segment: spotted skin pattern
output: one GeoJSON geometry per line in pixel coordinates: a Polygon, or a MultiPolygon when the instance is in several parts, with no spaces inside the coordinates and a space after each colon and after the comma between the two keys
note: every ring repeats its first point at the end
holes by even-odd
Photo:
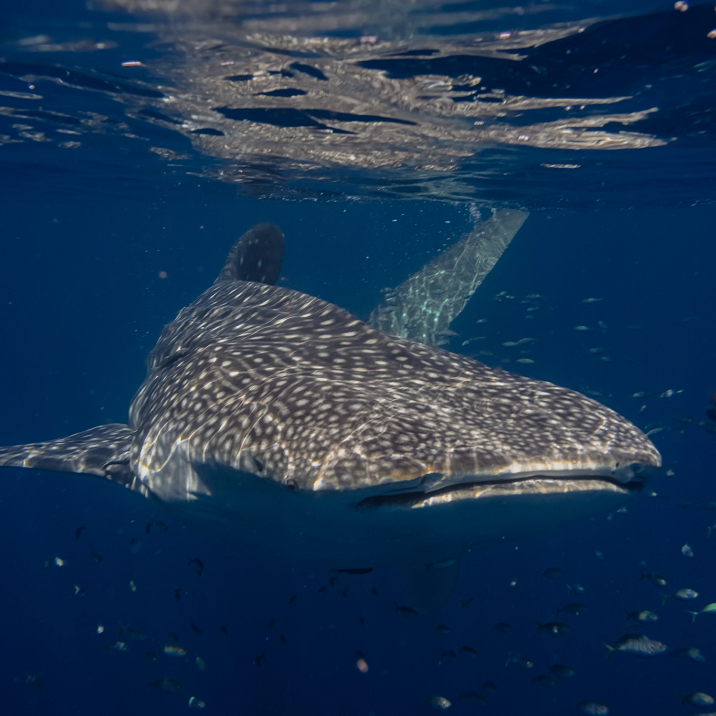
{"type": "Polygon", "coordinates": [[[261,282],[278,279],[284,240],[277,227],[261,224],[243,235],[215,283],[165,327],[148,360],[148,374],[130,407],[130,425],[107,425],[57,441],[0,449],[0,464],[97,474],[165,500],[190,500],[201,488],[198,467],[221,465],[299,490],[350,490],[387,485],[438,475],[443,480],[471,479],[497,481],[520,475],[568,471],[603,473],[629,464],[660,465],[659,453],[642,432],[612,410],[574,391],[486,366],[474,360],[376,330],[337,306],[299,292],[261,282]]]}

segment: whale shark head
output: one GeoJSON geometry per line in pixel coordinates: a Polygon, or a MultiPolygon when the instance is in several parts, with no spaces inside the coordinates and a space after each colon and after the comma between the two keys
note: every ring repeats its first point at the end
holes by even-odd
{"type": "Polygon", "coordinates": [[[312,565],[355,566],[450,558],[479,546],[532,533],[619,506],[640,484],[639,469],[661,464],[657,450],[640,430],[609,408],[574,391],[483,365],[473,359],[376,330],[337,306],[299,292],[276,286],[283,254],[283,236],[277,226],[258,224],[237,241],[215,283],[166,326],[148,359],[148,375],[131,404],[129,425],[101,426],[64,439],[0,449],[0,465],[97,474],[159,502],[188,522],[250,555],[312,565]]]}

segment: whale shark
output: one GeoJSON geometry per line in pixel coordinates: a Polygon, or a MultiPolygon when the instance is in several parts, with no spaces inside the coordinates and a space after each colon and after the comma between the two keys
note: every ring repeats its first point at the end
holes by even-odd
{"type": "Polygon", "coordinates": [[[98,476],[155,501],[179,519],[249,557],[314,568],[366,568],[383,565],[450,564],[464,553],[618,508],[644,485],[643,473],[661,464],[660,454],[642,431],[611,409],[575,391],[485,365],[473,359],[374,328],[343,309],[318,298],[277,285],[283,259],[284,235],[274,224],[258,224],[237,240],[215,282],[165,327],[147,360],[147,375],[131,404],[128,423],[103,425],[60,439],[0,449],[0,465],[98,476]]]}

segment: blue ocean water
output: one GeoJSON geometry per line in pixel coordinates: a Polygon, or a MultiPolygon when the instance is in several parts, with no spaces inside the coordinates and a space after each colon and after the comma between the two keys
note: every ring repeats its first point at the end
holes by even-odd
{"type": "MultiPolygon", "coordinates": [[[[193,531],[146,499],[90,476],[3,468],[0,510],[4,551],[0,615],[3,713],[13,714],[182,713],[193,695],[213,714],[410,714],[431,712],[425,697],[442,695],[455,713],[571,714],[586,700],[606,705],[614,715],[713,712],[681,701],[690,692],[715,693],[716,618],[688,614],[716,601],[714,466],[716,435],[705,411],[716,388],[715,180],[713,130],[716,13],[710,4],[682,10],[650,3],[507,9],[471,3],[425,4],[425,16],[402,16],[399,6],[375,5],[376,20],[351,25],[351,4],[330,28],[317,23],[325,36],[371,46],[398,43],[360,63],[383,81],[450,81],[453,104],[481,101],[464,87],[480,87],[505,109],[485,120],[494,132],[468,151],[459,118],[419,102],[401,109],[401,121],[427,127],[405,160],[387,160],[393,135],[362,138],[356,122],[301,109],[303,121],[326,122],[334,129],[297,124],[289,102],[230,130],[216,111],[214,133],[191,135],[209,123],[196,108],[206,88],[192,74],[210,41],[235,24],[242,48],[254,47],[273,25],[283,38],[292,17],[297,38],[322,34],[302,24],[322,3],[281,12],[255,6],[205,16],[194,6],[179,19],[148,16],[141,4],[57,7],[36,3],[21,13],[4,8],[0,59],[0,176],[2,200],[0,444],[9,445],[56,438],[108,422],[125,422],[130,401],[145,375],[145,359],[164,325],[212,283],[235,239],[257,221],[275,222],[287,236],[281,285],[330,301],[365,319],[383,295],[472,227],[474,210],[507,207],[530,211],[529,218],[455,323],[447,349],[591,395],[649,432],[665,466],[625,512],[607,514],[464,557],[456,593],[440,611],[406,620],[394,607],[405,600],[400,569],[377,568],[364,576],[287,568],[250,560],[193,531]],[[667,653],[650,659],[605,658],[605,647],[625,634],[625,611],[654,610],[659,621],[630,629],[667,644],[667,653]],[[524,39],[519,62],[493,49],[478,56],[454,47],[500,33],[536,33],[597,17],[606,19],[544,42],[524,39]],[[340,141],[339,131],[352,132],[357,160],[341,163],[312,153],[320,141],[340,141]],[[561,126],[568,97],[580,98],[592,122],[561,126]],[[554,664],[568,664],[576,673],[548,688],[533,680],[554,664]],[[564,636],[538,633],[537,624],[559,619],[572,627],[564,636]],[[684,587],[700,593],[691,603],[661,597],[684,587]],[[164,677],[183,684],[182,695],[149,686],[164,677]],[[703,651],[704,664],[671,655],[687,646],[703,651]],[[159,653],[175,636],[188,653],[178,658],[159,653]],[[201,140],[251,145],[245,156],[201,140]],[[572,601],[589,605],[577,616],[554,611],[572,601]],[[143,642],[122,636],[118,623],[144,632],[143,642]],[[657,587],[639,573],[661,573],[668,585],[657,587]],[[477,658],[449,657],[465,645],[476,649],[477,658]],[[459,697],[469,691],[484,695],[484,707],[459,697]],[[294,146],[282,145],[286,129],[297,132],[294,146]],[[316,133],[302,155],[302,131],[316,133]],[[522,337],[535,338],[517,362],[522,337]],[[366,674],[355,667],[359,651],[369,666],[366,674]],[[527,670],[509,657],[525,657],[534,664],[527,670]],[[491,628],[501,621],[511,625],[508,634],[491,628]],[[562,571],[552,580],[542,574],[553,566],[562,571]],[[124,639],[127,652],[107,648],[124,639]]],[[[281,49],[296,78],[319,54],[281,49]]],[[[356,114],[375,116],[391,104],[382,97],[371,110],[362,93],[356,114]]]]}

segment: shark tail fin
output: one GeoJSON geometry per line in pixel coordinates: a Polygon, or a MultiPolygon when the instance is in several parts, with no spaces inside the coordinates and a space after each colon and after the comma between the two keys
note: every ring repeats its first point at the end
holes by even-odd
{"type": "Polygon", "coordinates": [[[616,648],[608,644],[604,643],[603,644],[603,645],[607,651],[606,652],[606,660],[608,661],[613,657],[616,652],[616,648]]]}
{"type": "Polygon", "coordinates": [[[443,251],[394,289],[386,290],[384,299],[371,314],[368,322],[373,327],[395,335],[409,338],[428,345],[441,345],[448,342],[449,337],[456,335],[448,326],[461,313],[475,291],[497,262],[528,216],[527,212],[501,208],[485,221],[477,224],[472,231],[443,251]]]}
{"type": "Polygon", "coordinates": [[[274,224],[262,223],[254,226],[241,236],[230,251],[225,264],[215,283],[226,281],[250,281],[263,283],[271,285],[275,284],[280,274],[284,251],[284,236],[280,229],[274,224]]]}
{"type": "Polygon", "coordinates": [[[122,424],[110,424],[93,428],[64,438],[38,443],[0,448],[0,466],[33,468],[43,470],[92,474],[110,479],[126,485],[131,482],[133,475],[130,466],[130,451],[135,432],[129,426],[122,424]]]}

